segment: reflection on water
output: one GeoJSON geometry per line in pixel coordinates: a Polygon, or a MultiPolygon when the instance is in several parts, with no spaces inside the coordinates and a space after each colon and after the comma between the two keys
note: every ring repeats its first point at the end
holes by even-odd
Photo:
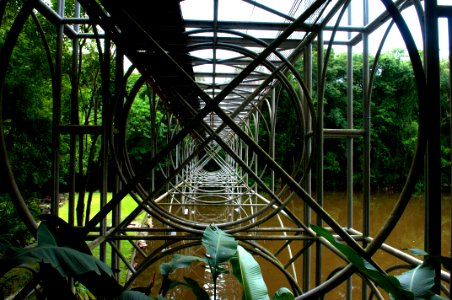
{"type": "MultiPolygon", "coordinates": [[[[424,200],[420,197],[414,197],[410,202],[403,216],[387,241],[389,245],[399,249],[416,248],[423,249],[424,237],[424,200]]],[[[397,200],[398,194],[378,194],[372,196],[370,213],[371,235],[375,235],[384,223],[397,200]]],[[[346,226],[348,221],[347,215],[348,209],[345,194],[341,193],[326,193],[324,201],[324,207],[341,225],[346,226]]],[[[273,295],[279,287],[290,287],[289,282],[274,265],[261,258],[256,257],[261,266],[262,271],[269,290],[269,294],[273,295]]],[[[218,293],[217,299],[241,299],[241,287],[232,275],[226,275],[220,279],[217,287],[218,293]]],[[[450,221],[451,211],[450,198],[444,196],[442,214],[442,255],[450,257],[450,230],[451,226],[450,221]]],[[[324,247],[322,247],[321,268],[321,277],[323,281],[336,270],[345,265],[343,260],[324,247]]],[[[210,274],[201,265],[185,271],[178,271],[176,276],[180,281],[185,276],[198,280],[211,295],[213,294],[210,274]]],[[[315,247],[311,247],[311,274],[303,274],[303,264],[302,259],[298,259],[295,265],[296,277],[301,287],[303,277],[307,275],[310,279],[310,288],[316,286],[316,256],[315,247]]],[[[373,259],[385,269],[403,262],[382,251],[378,251],[373,259]]],[[[353,204],[353,228],[362,232],[362,203],[360,197],[356,197],[353,204]]],[[[171,292],[167,299],[196,299],[194,295],[184,287],[178,287],[171,292]]],[[[274,253],[286,246],[284,241],[263,241],[259,240],[258,243],[274,253]]],[[[346,299],[346,284],[344,283],[328,294],[324,299],[346,299]]],[[[353,299],[362,299],[361,290],[361,279],[355,275],[352,283],[353,299]]],[[[299,201],[293,201],[290,207],[301,219],[304,215],[303,206],[299,201]]],[[[303,247],[303,242],[292,242],[291,247],[292,253],[296,253],[303,247]]],[[[280,251],[277,257],[282,262],[288,261],[289,251],[280,251]]],[[[190,248],[184,251],[190,251],[190,255],[202,255],[202,250],[190,248]]],[[[159,273],[157,265],[153,265],[146,274],[159,273]]],[[[149,243],[150,251],[160,242],[149,243]]],[[[161,284],[157,278],[156,285],[156,293],[161,284]]],[[[277,226],[276,222],[272,224],[265,224],[271,226],[277,226]]],[[[315,214],[311,221],[315,222],[315,214]]],[[[140,279],[135,285],[140,285],[140,279]]]]}
{"type": "MultiPolygon", "coordinates": [[[[231,271],[229,274],[220,275],[217,279],[217,299],[226,299],[237,300],[242,299],[242,290],[240,285],[237,280],[233,276],[231,271]]],[[[214,299],[214,286],[210,272],[199,264],[195,267],[184,271],[179,271],[175,278],[182,280],[184,276],[197,280],[205,291],[206,291],[211,295],[211,299],[214,299]]],[[[178,299],[196,300],[194,293],[182,286],[178,286],[167,295],[167,299],[178,299]]]]}

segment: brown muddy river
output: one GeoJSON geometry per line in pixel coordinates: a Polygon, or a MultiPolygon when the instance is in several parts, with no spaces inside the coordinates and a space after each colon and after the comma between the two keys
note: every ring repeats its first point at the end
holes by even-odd
{"type": "MultiPolygon", "coordinates": [[[[410,202],[402,218],[386,242],[391,246],[401,249],[413,248],[424,249],[424,237],[423,233],[424,221],[424,202],[422,197],[414,197],[410,202]]],[[[378,194],[371,197],[371,235],[377,233],[387,217],[397,199],[397,194],[378,194]]],[[[342,225],[347,225],[347,207],[345,193],[326,193],[323,207],[342,225]]],[[[451,249],[451,211],[450,196],[442,198],[442,255],[450,257],[451,249]]],[[[258,258],[266,284],[269,290],[270,298],[277,289],[284,286],[289,287],[288,282],[275,267],[263,260],[258,258]]],[[[241,287],[231,275],[227,275],[220,279],[217,298],[226,300],[241,299],[241,287]]],[[[343,261],[328,250],[324,250],[322,255],[322,280],[326,279],[334,270],[344,265],[343,261]]],[[[187,276],[203,283],[206,290],[212,291],[210,275],[200,266],[184,273],[178,272],[180,276],[187,276]]],[[[384,269],[394,265],[404,263],[380,250],[373,258],[384,269]]],[[[362,203],[357,196],[353,208],[354,213],[353,220],[355,229],[362,232],[362,203]]],[[[324,299],[346,299],[346,284],[344,283],[326,295],[324,299]]],[[[184,288],[174,290],[168,295],[168,299],[197,299],[184,288]]],[[[362,299],[361,292],[361,280],[356,274],[353,278],[352,289],[353,299],[362,299]]],[[[279,248],[282,242],[258,242],[271,250],[279,248]]],[[[313,268],[310,277],[310,287],[315,287],[315,269],[313,268]]],[[[146,274],[159,273],[157,266],[152,266],[146,274]]],[[[157,293],[160,286],[160,281],[157,275],[156,284],[152,294],[157,293]]],[[[298,270],[297,276],[301,286],[302,271],[298,270]]],[[[312,247],[312,265],[315,261],[314,248],[312,247]]],[[[302,216],[303,211],[299,211],[294,210],[302,216]]],[[[287,258],[277,257],[282,261],[287,258]]],[[[301,261],[298,267],[301,269],[301,261]]],[[[155,246],[150,243],[149,247],[155,246]]],[[[294,251],[298,247],[294,246],[294,251]]]]}

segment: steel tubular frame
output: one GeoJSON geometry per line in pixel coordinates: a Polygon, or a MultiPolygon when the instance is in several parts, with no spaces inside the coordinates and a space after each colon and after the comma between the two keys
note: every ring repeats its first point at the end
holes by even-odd
{"type": "MultiPolygon", "coordinates": [[[[326,279],[323,257],[327,252],[338,253],[325,239],[317,237],[310,227],[311,223],[327,227],[338,237],[377,267],[373,257],[379,249],[412,266],[422,263],[385,243],[409,203],[417,180],[425,171],[425,248],[431,255],[441,255],[441,215],[439,55],[438,19],[447,17],[449,29],[449,61],[452,61],[452,6],[439,5],[436,0],[380,0],[385,9],[371,19],[369,0],[341,0],[281,1],[281,8],[249,0],[237,1],[280,20],[236,21],[222,19],[222,8],[226,1],[212,0],[212,20],[182,18],[179,7],[193,5],[194,0],[176,1],[152,6],[153,10],[171,11],[174,22],[183,25],[147,24],[133,8],[122,6],[121,1],[59,0],[55,9],[41,0],[26,0],[18,13],[0,49],[0,66],[8,65],[19,35],[27,19],[34,18],[44,42],[51,33],[44,32],[38,22],[48,22],[56,27],[56,50],[46,48],[51,74],[53,100],[52,115],[52,190],[51,214],[59,215],[60,178],[62,137],[69,134],[69,177],[68,220],[94,248],[99,247],[99,257],[106,261],[107,251],[111,251],[111,265],[119,281],[121,264],[125,265],[130,275],[125,285],[131,288],[147,268],[159,265],[167,255],[197,250],[203,229],[212,222],[232,234],[251,252],[279,271],[298,299],[311,299],[326,295],[346,280],[346,299],[352,299],[352,279],[356,271],[350,264],[336,269],[326,279]],[[403,39],[412,64],[418,94],[419,116],[418,144],[403,191],[384,225],[375,236],[371,236],[370,201],[372,94],[377,62],[391,28],[397,28],[403,39]],[[324,207],[324,141],[331,138],[346,140],[347,215],[346,226],[339,224],[324,207]],[[347,54],[347,127],[340,129],[324,128],[324,95],[327,82],[326,76],[333,47],[345,45],[347,54]],[[100,121],[80,121],[80,88],[83,48],[87,41],[96,45],[101,76],[100,121]],[[296,115],[301,147],[292,170],[284,169],[276,149],[279,97],[282,92],[286,93],[296,115]],[[138,95],[144,88],[148,94],[151,135],[149,139],[150,154],[139,168],[133,165],[128,145],[129,116],[138,95]],[[362,231],[356,231],[354,221],[353,159],[355,146],[361,142],[364,149],[362,231]],[[362,47],[363,79],[363,128],[354,128],[353,53],[359,43],[362,47]],[[94,170],[94,160],[100,162],[100,209],[94,216],[90,215],[93,191],[78,188],[77,172],[89,176],[94,170]],[[63,123],[63,65],[65,41],[72,42],[70,109],[69,124],[63,123]],[[413,6],[423,21],[424,57],[420,55],[402,11],[413,6]],[[371,64],[369,39],[385,22],[388,26],[371,64]],[[125,257],[123,242],[132,244],[135,256],[143,260],[137,267],[125,257]],[[122,215],[121,204],[129,196],[136,207],[127,215],[122,215]],[[362,3],[362,25],[357,26],[352,5],[362,3]],[[167,128],[166,141],[158,137],[159,125],[167,128]],[[260,241],[274,242],[276,251],[267,250],[260,241]],[[134,73],[140,71],[141,77],[128,87],[134,73]],[[166,123],[157,124],[161,110],[165,115],[166,123]],[[150,249],[144,251],[137,241],[149,243],[150,249]],[[293,5],[289,11],[282,9],[283,1],[293,5]],[[91,152],[85,153],[89,138],[92,145],[91,152]],[[126,56],[133,64],[125,71],[126,56]],[[263,146],[262,137],[268,135],[268,145],[263,146]],[[317,84],[314,92],[313,76],[316,72],[317,84]],[[163,38],[159,36],[159,29],[167,33],[163,38]],[[270,38],[263,33],[278,33],[270,38]],[[97,156],[94,144],[100,143],[97,156]],[[162,74],[167,67],[172,74],[162,74]],[[341,32],[346,34],[345,40],[339,37],[341,32]],[[84,160],[92,162],[86,168],[84,160]],[[150,218],[155,224],[145,224],[150,218]]],[[[6,147],[0,99],[0,166],[16,209],[31,232],[38,227],[16,183],[6,147]]],[[[450,275],[438,265],[434,290],[449,295],[450,275]]],[[[362,280],[361,299],[382,295],[373,284],[362,280]]],[[[0,97],[9,71],[3,67],[0,71],[0,97]]],[[[0,17],[4,17],[9,1],[0,1],[0,17]]]]}

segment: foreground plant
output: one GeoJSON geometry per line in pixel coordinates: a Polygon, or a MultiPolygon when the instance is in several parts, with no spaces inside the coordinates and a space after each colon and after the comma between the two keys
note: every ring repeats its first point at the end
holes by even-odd
{"type": "MultiPolygon", "coordinates": [[[[124,299],[137,300],[150,299],[145,294],[135,291],[127,291],[114,279],[112,270],[104,263],[92,255],[86,243],[82,241],[67,223],[55,216],[47,215],[40,225],[37,232],[37,242],[33,247],[25,248],[14,247],[0,243],[0,251],[2,255],[0,259],[0,278],[14,268],[25,268],[32,271],[34,277],[27,285],[17,292],[25,297],[31,292],[36,291],[47,299],[77,299],[78,295],[88,299],[95,297],[99,299],[124,299]],[[74,282],[75,290],[84,292],[76,295],[73,291],[70,277],[74,282]]],[[[6,297],[11,295],[2,295],[6,297]]]]}
{"type": "Polygon", "coordinates": [[[426,299],[431,300],[446,299],[433,293],[432,288],[434,284],[435,274],[435,270],[432,263],[433,258],[429,257],[428,253],[418,250],[416,254],[425,255],[426,258],[423,263],[413,269],[396,276],[392,276],[380,271],[367,260],[350,247],[337,241],[330,232],[320,226],[311,225],[311,228],[320,236],[326,239],[332,245],[343,254],[346,259],[365,277],[375,283],[390,294],[391,299],[401,300],[410,299],[418,300],[419,299],[426,299]]]}
{"type": "MultiPolygon", "coordinates": [[[[241,246],[237,242],[234,237],[223,231],[214,225],[210,225],[205,230],[202,239],[202,244],[205,248],[206,252],[204,257],[191,256],[175,254],[170,262],[164,263],[159,267],[163,278],[163,282],[159,294],[164,297],[171,288],[181,285],[191,289],[196,296],[198,300],[205,300],[210,299],[209,294],[200,286],[198,282],[188,277],[184,277],[184,282],[172,280],[169,275],[178,269],[190,267],[193,263],[202,262],[210,271],[214,288],[214,299],[216,299],[217,280],[219,275],[228,273],[228,265],[232,266],[232,273],[242,286],[243,291],[243,295],[242,299],[250,300],[259,299],[270,299],[267,287],[263,279],[260,267],[254,257],[241,246]]],[[[282,288],[271,298],[275,300],[286,299],[294,299],[293,294],[286,288],[282,288]]]]}

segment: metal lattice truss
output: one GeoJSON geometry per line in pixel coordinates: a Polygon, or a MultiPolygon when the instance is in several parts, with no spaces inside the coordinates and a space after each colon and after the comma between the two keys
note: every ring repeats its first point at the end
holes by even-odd
{"type": "MultiPolygon", "coordinates": [[[[360,129],[353,127],[353,110],[348,112],[349,126],[342,129],[324,128],[321,96],[324,88],[328,57],[334,47],[342,47],[350,56],[357,51],[363,52],[363,106],[370,112],[371,67],[368,54],[374,48],[377,56],[387,43],[385,32],[395,27],[409,54],[417,82],[420,107],[425,107],[426,91],[436,90],[431,85],[436,75],[426,65],[437,63],[438,37],[427,35],[425,41],[426,62],[422,64],[416,43],[408,26],[406,11],[425,22],[425,32],[437,32],[436,22],[439,17],[452,18],[451,6],[412,1],[280,0],[168,0],[164,1],[134,0],[101,0],[57,1],[56,5],[38,0],[27,0],[19,11],[2,48],[1,65],[6,65],[22,25],[30,15],[57,28],[57,49],[48,52],[55,62],[54,121],[53,190],[51,212],[58,215],[60,138],[69,135],[71,156],[68,220],[94,248],[99,246],[102,259],[110,245],[114,270],[124,263],[129,270],[128,286],[135,284],[148,268],[158,266],[164,257],[180,251],[197,247],[203,230],[209,224],[214,223],[234,235],[248,249],[271,264],[300,299],[311,299],[332,289],[353,276],[354,270],[349,264],[328,279],[322,278],[321,247],[332,248],[311,230],[310,223],[323,224],[358,253],[370,259],[380,248],[415,266],[421,262],[384,243],[406,207],[423,164],[427,137],[434,129],[420,123],[419,146],[406,187],[384,227],[374,237],[370,238],[370,116],[360,129]],[[327,138],[347,139],[349,143],[345,155],[353,158],[353,139],[362,139],[366,151],[363,170],[363,218],[361,231],[355,230],[351,221],[345,226],[333,219],[323,206],[323,141],[327,138]],[[102,110],[99,122],[82,124],[78,118],[80,101],[78,92],[70,94],[72,115],[62,121],[62,50],[65,43],[71,43],[74,57],[84,52],[88,40],[97,47],[102,77],[102,110]],[[77,190],[75,168],[83,159],[84,138],[93,140],[99,136],[102,144],[98,158],[101,171],[100,211],[87,216],[86,190],[77,190]],[[138,167],[133,162],[135,158],[128,147],[128,118],[141,88],[149,88],[150,124],[153,134],[149,139],[150,153],[138,167]],[[275,153],[276,120],[282,93],[286,94],[297,120],[292,130],[298,134],[296,151],[291,168],[283,167],[281,159],[285,154],[275,153]],[[120,250],[124,242],[131,244],[142,263],[135,264],[120,250]],[[133,198],[135,210],[126,215],[120,213],[123,200],[128,197],[133,198]],[[165,141],[157,140],[156,133],[165,126],[168,132],[165,141]],[[134,73],[141,76],[130,89],[126,86],[134,73]],[[158,110],[164,112],[161,123],[157,124],[158,110]],[[145,241],[149,247],[145,251],[138,241],[145,241]],[[316,174],[316,186],[312,186],[312,173],[316,174]],[[317,77],[317,86],[313,87],[313,76],[317,77]],[[314,282],[310,277],[314,272],[318,274],[314,282]],[[267,250],[267,242],[275,243],[267,250]],[[314,58],[318,69],[313,69],[314,58]]],[[[29,213],[9,166],[5,162],[4,167],[15,203],[27,225],[32,229],[37,225],[29,213]]],[[[436,198],[440,189],[434,183],[439,173],[435,149],[440,144],[429,138],[429,197],[436,198]]],[[[438,253],[438,226],[432,221],[424,230],[430,234],[429,253],[438,253]]],[[[348,170],[346,176],[349,206],[353,205],[353,170],[348,170]]],[[[435,112],[421,109],[422,120],[436,120],[435,112]]],[[[433,218],[442,209],[432,203],[426,213],[433,218]]],[[[72,78],[76,78],[81,62],[74,59],[72,78]]],[[[8,1],[2,1],[0,13],[5,14],[8,1]]],[[[78,80],[72,80],[72,89],[77,91],[78,80]]],[[[1,70],[2,80],[9,75],[6,70],[1,70]]],[[[351,279],[346,290],[351,299],[351,279]]],[[[9,161],[2,146],[3,162],[9,161]]],[[[343,67],[350,72],[352,61],[343,67]]],[[[448,280],[450,274],[442,272],[443,279],[448,280]]],[[[346,100],[353,107],[353,95],[346,100]]],[[[353,219],[353,212],[349,211],[349,220],[353,219]]],[[[0,136],[4,146],[3,129],[0,136]]]]}

